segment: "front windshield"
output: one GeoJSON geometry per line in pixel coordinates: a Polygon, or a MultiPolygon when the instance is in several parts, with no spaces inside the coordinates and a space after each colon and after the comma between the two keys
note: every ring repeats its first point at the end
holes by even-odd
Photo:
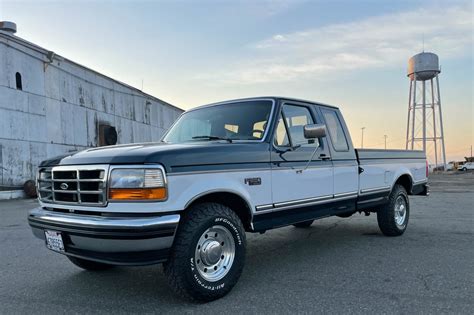
{"type": "Polygon", "coordinates": [[[235,140],[261,140],[265,134],[272,107],[272,102],[268,100],[251,101],[228,103],[203,108],[184,113],[164,137],[163,142],[176,143],[191,141],[205,141],[225,139],[230,141],[235,140]]]}

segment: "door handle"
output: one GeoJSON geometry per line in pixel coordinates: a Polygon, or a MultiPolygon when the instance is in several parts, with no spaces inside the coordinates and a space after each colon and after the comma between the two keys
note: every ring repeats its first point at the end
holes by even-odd
{"type": "Polygon", "coordinates": [[[326,154],[323,153],[319,155],[319,158],[322,160],[330,160],[331,158],[331,157],[326,155],[326,154]]]}

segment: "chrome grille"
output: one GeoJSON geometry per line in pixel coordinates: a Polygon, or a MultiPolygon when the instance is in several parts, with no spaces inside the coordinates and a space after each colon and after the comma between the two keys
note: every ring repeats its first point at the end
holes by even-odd
{"type": "Polygon", "coordinates": [[[38,193],[40,200],[46,203],[82,205],[91,206],[106,206],[107,187],[108,165],[88,165],[86,166],[61,166],[49,168],[39,168],[37,181],[38,193]]]}

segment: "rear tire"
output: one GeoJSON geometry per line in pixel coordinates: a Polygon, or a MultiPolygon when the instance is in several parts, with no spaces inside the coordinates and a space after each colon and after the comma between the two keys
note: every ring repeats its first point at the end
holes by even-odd
{"type": "Polygon", "coordinates": [[[402,185],[396,184],[390,194],[388,202],[377,212],[377,219],[379,227],[383,234],[387,236],[398,236],[403,234],[407,228],[409,217],[410,209],[408,196],[406,190],[402,185]]]}
{"type": "Polygon", "coordinates": [[[299,228],[307,228],[311,226],[314,221],[315,220],[308,220],[310,221],[305,221],[294,224],[293,225],[294,227],[299,228]]]}
{"type": "Polygon", "coordinates": [[[191,301],[206,302],[218,299],[226,295],[238,281],[244,267],[246,246],[246,237],[244,228],[240,219],[231,209],[223,205],[215,203],[203,203],[192,206],[181,220],[169,259],[164,265],[164,273],[171,288],[180,296],[191,301]]]}
{"type": "Polygon", "coordinates": [[[115,266],[108,264],[102,263],[89,260],[87,260],[75,257],[67,256],[67,257],[74,265],[85,270],[92,271],[101,271],[113,268],[115,266]]]}

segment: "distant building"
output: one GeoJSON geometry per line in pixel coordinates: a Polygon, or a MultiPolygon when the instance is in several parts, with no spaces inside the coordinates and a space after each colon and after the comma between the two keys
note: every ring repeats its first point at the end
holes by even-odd
{"type": "Polygon", "coordinates": [[[157,141],[181,113],[181,109],[137,89],[106,76],[29,42],[14,35],[16,27],[13,23],[0,23],[0,187],[22,185],[26,180],[35,178],[35,168],[41,160],[66,153],[100,145],[157,141]]]}

